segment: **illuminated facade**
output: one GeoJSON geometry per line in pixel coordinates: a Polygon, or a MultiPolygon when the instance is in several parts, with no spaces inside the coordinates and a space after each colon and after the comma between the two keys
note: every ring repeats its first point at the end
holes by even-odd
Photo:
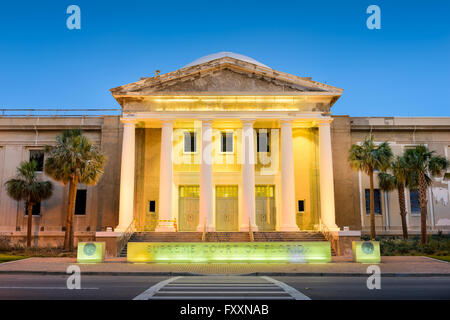
{"type": "Polygon", "coordinates": [[[159,231],[238,231],[279,231],[318,230],[322,224],[331,230],[337,228],[335,221],[330,109],[342,93],[341,89],[277,71],[247,57],[230,53],[220,53],[202,58],[179,70],[112,89],[112,94],[121,105],[123,112],[121,120],[124,126],[121,173],[119,223],[117,230],[125,230],[134,220],[137,230],[159,231]]]}
{"type": "MultiPolygon", "coordinates": [[[[440,155],[450,158],[450,118],[355,117],[332,115],[330,111],[342,93],[342,89],[274,70],[250,58],[232,53],[222,53],[202,58],[176,71],[147,78],[110,90],[122,108],[122,115],[102,116],[49,116],[3,115],[0,119],[0,185],[13,177],[20,162],[36,158],[41,165],[38,174],[39,179],[50,180],[42,170],[45,145],[51,145],[63,129],[80,128],[89,139],[100,146],[107,159],[104,174],[96,186],[79,186],[74,220],[75,236],[80,241],[103,240],[108,237],[116,239],[133,223],[137,231],[249,231],[276,231],[340,229],[339,237],[345,234],[344,227],[365,233],[369,230],[368,197],[369,181],[366,175],[352,170],[347,159],[350,145],[361,142],[371,132],[377,142],[388,141],[395,155],[416,144],[425,144],[440,155]]],[[[69,187],[56,183],[52,197],[37,206],[33,214],[33,230],[35,245],[60,245],[63,239],[69,187]]],[[[431,232],[450,231],[450,170],[446,175],[435,179],[428,191],[428,225],[431,232]]],[[[16,242],[24,240],[27,222],[23,204],[11,199],[3,186],[0,191],[0,238],[5,236],[16,242]]],[[[382,192],[375,177],[375,205],[377,234],[402,234],[397,192],[382,192]]],[[[405,190],[408,229],[411,234],[420,232],[420,219],[417,191],[405,190]]]]}

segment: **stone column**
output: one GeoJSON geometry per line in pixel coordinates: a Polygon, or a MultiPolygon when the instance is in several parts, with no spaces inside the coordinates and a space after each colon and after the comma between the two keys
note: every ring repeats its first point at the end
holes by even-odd
{"type": "Polygon", "coordinates": [[[172,212],[172,197],[173,175],[172,149],[173,149],[173,120],[164,120],[162,123],[161,146],[160,163],[160,177],[159,200],[159,221],[155,231],[160,232],[170,232],[175,231],[173,222],[167,221],[173,219],[172,212]]]}
{"type": "Polygon", "coordinates": [[[281,231],[299,231],[296,221],[295,187],[294,166],[293,147],[292,124],[292,120],[281,120],[281,172],[282,188],[281,192],[282,196],[281,203],[282,214],[281,231]]]}
{"type": "Polygon", "coordinates": [[[321,215],[322,222],[331,230],[336,230],[337,226],[335,222],[335,211],[334,186],[332,156],[331,134],[330,125],[330,121],[319,123],[319,147],[320,169],[320,193],[321,215]]]}
{"type": "Polygon", "coordinates": [[[214,231],[213,214],[213,184],[212,175],[213,171],[212,140],[212,120],[202,120],[202,129],[201,133],[202,137],[201,148],[202,156],[201,154],[200,175],[200,202],[199,206],[200,208],[199,225],[196,230],[203,233],[206,224],[206,230],[209,232],[214,231]]]}
{"type": "Polygon", "coordinates": [[[124,122],[121,162],[120,194],[119,209],[119,224],[114,231],[124,232],[127,229],[134,219],[134,187],[135,165],[135,122],[124,122]]]}
{"type": "Polygon", "coordinates": [[[255,154],[253,120],[242,120],[243,127],[242,138],[242,200],[243,207],[240,231],[249,231],[249,222],[251,223],[252,231],[257,231],[257,227],[255,221],[255,154]]]}

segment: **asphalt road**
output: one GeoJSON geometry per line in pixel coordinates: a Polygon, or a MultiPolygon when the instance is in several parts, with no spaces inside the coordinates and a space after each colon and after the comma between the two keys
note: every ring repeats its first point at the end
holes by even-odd
{"type": "MultiPolygon", "coordinates": [[[[93,300],[97,299],[130,300],[135,298],[162,281],[170,279],[172,277],[138,276],[81,276],[81,289],[67,289],[66,283],[68,276],[60,275],[40,275],[0,274],[0,300],[13,299],[29,299],[62,300],[66,299],[77,300],[93,300]]],[[[367,278],[363,277],[270,277],[276,280],[293,288],[303,295],[313,300],[322,299],[429,299],[450,299],[450,277],[386,277],[381,279],[381,290],[369,290],[366,285],[367,278]]],[[[244,282],[248,282],[248,277],[242,277],[244,282]]],[[[200,277],[195,277],[197,283],[201,281],[200,277]]],[[[177,290],[175,287],[170,290],[177,290]]]]}

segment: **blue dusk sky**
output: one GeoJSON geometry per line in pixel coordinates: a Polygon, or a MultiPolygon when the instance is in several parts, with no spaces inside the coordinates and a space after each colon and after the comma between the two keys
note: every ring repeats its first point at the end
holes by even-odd
{"type": "Polygon", "coordinates": [[[110,88],[136,81],[142,76],[153,76],[156,68],[164,73],[173,71],[202,56],[221,51],[231,51],[249,56],[277,70],[306,77],[344,89],[343,95],[332,108],[333,114],[348,114],[352,116],[450,116],[450,0],[420,1],[245,1],[102,1],[92,0],[56,1],[40,0],[36,1],[3,1],[0,8],[0,108],[97,108],[115,108],[120,107],[109,92],[110,88]],[[81,7],[81,30],[68,30],[66,26],[66,9],[71,3],[81,7]],[[366,26],[366,8],[374,3],[381,8],[381,30],[369,30],[366,26]]]}

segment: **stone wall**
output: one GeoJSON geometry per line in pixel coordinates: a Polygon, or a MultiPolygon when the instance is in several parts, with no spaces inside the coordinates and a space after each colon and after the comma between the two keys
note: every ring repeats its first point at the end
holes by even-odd
{"type": "MultiPolygon", "coordinates": [[[[84,240],[93,240],[95,236],[95,231],[104,230],[108,227],[116,227],[118,220],[118,203],[120,171],[121,141],[121,124],[118,116],[106,116],[104,117],[84,117],[4,118],[0,118],[0,234],[7,235],[15,242],[23,241],[27,223],[23,202],[18,202],[12,199],[7,195],[4,183],[15,176],[16,170],[21,161],[29,161],[30,155],[30,150],[42,150],[45,146],[54,144],[56,137],[65,129],[80,128],[87,137],[101,148],[107,159],[104,173],[99,182],[96,186],[89,186],[79,185],[79,189],[87,189],[86,215],[75,215],[74,220],[75,232],[84,240]]],[[[33,217],[33,230],[37,243],[41,246],[56,246],[62,243],[64,232],[63,228],[67,209],[68,187],[58,182],[54,181],[43,172],[38,172],[39,179],[52,181],[54,185],[54,191],[52,197],[41,203],[41,215],[33,217]]]]}
{"type": "MultiPolygon", "coordinates": [[[[450,155],[450,118],[424,118],[362,117],[334,116],[332,136],[336,211],[336,222],[340,227],[349,226],[351,230],[362,229],[363,233],[367,233],[370,225],[369,216],[366,212],[365,201],[365,189],[369,189],[369,179],[366,174],[356,172],[350,169],[347,159],[350,146],[361,141],[370,134],[374,135],[376,142],[388,141],[395,155],[401,155],[405,149],[420,144],[426,144],[430,150],[449,159],[450,155]]],[[[450,232],[450,184],[447,172],[447,178],[441,177],[435,178],[427,195],[428,199],[428,217],[427,225],[432,232],[450,232]]],[[[376,216],[376,228],[379,234],[401,234],[401,222],[399,212],[398,197],[397,190],[387,193],[380,191],[381,214],[376,216]]],[[[406,190],[406,204],[408,228],[410,232],[417,234],[420,229],[420,212],[411,212],[411,204],[410,191],[406,190]]],[[[375,172],[374,186],[379,189],[377,174],[375,172]]]]}

